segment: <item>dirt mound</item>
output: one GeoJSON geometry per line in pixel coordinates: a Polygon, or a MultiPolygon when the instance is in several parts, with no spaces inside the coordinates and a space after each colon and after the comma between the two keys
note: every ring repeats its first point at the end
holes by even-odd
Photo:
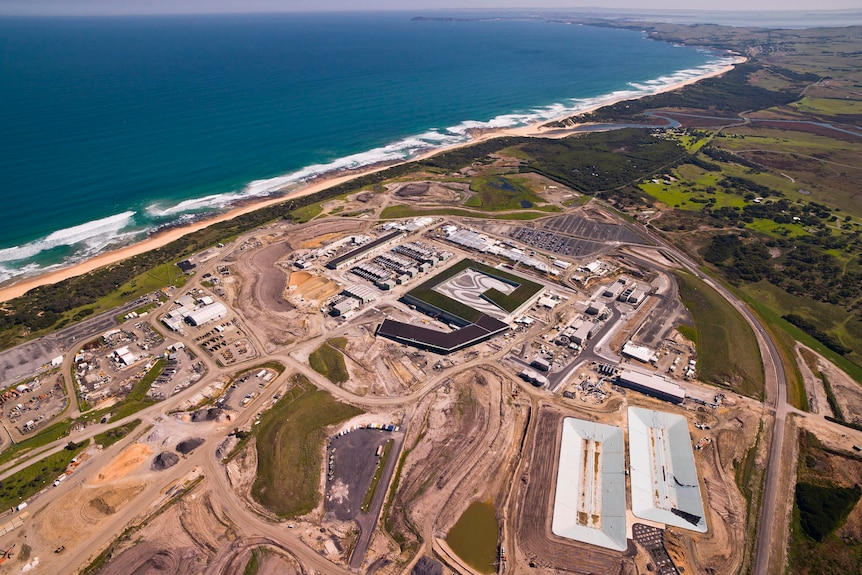
{"type": "Polygon", "coordinates": [[[190,453],[198,447],[203,444],[205,440],[199,437],[197,438],[190,438],[183,441],[177,444],[176,449],[178,452],[185,455],[190,453]]]}
{"type": "Polygon", "coordinates": [[[411,571],[411,575],[442,575],[442,565],[437,561],[426,556],[423,556],[417,563],[411,571]]]}
{"type": "Polygon", "coordinates": [[[223,408],[214,408],[202,409],[196,411],[191,414],[191,418],[192,422],[216,421],[227,413],[223,408]]]}
{"type": "Polygon", "coordinates": [[[151,468],[155,471],[161,471],[169,468],[177,464],[179,460],[179,456],[172,452],[162,452],[155,457],[152,463],[151,468]]]}

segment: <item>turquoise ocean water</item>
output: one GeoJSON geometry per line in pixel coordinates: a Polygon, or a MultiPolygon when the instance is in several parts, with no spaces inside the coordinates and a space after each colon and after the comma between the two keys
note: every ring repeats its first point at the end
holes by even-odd
{"type": "Polygon", "coordinates": [[[651,41],[636,32],[531,21],[414,22],[407,13],[106,18],[0,18],[0,281],[68,264],[145,236],[148,230],[228,208],[236,200],[271,194],[276,188],[328,172],[414,156],[429,149],[465,141],[469,128],[515,126],[555,117],[615,96],[644,94],[724,64],[727,60],[713,53],[651,41]]]}

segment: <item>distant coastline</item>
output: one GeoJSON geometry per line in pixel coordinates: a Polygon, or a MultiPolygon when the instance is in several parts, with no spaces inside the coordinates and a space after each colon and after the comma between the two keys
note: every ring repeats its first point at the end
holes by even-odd
{"type": "MultiPolygon", "coordinates": [[[[18,297],[39,286],[56,283],[157,248],[218,222],[225,221],[261,208],[320,191],[370,173],[381,171],[391,166],[427,158],[440,153],[490,139],[507,136],[561,138],[578,132],[579,124],[565,129],[548,129],[545,125],[577,115],[586,114],[602,107],[633,98],[632,94],[624,93],[597,100],[592,106],[574,111],[568,110],[556,117],[543,119],[522,127],[489,128],[473,131],[471,139],[453,145],[437,148],[403,161],[384,161],[353,170],[343,169],[339,172],[329,172],[300,185],[294,182],[286,182],[274,191],[278,195],[270,195],[262,199],[252,197],[238,200],[233,208],[223,213],[155,231],[145,239],[123,247],[103,252],[93,257],[69,266],[26,277],[13,278],[0,285],[0,301],[5,301],[18,297]]],[[[675,83],[665,85],[653,92],[638,94],[638,98],[660,93],[673,91],[702,80],[724,74],[747,59],[743,56],[728,56],[726,63],[704,71],[701,75],[684,78],[675,83]]]]}

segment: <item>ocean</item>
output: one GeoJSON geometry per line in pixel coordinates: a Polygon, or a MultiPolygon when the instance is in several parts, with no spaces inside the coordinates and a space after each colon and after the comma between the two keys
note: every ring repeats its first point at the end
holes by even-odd
{"type": "Polygon", "coordinates": [[[142,239],[151,230],[224,210],[238,200],[271,195],[276,189],[337,170],[414,157],[431,149],[466,141],[471,128],[518,126],[556,117],[623,95],[636,97],[727,64],[726,57],[707,51],[652,41],[637,32],[526,20],[412,21],[408,13],[69,18],[0,18],[0,182],[3,204],[0,214],[0,281],[41,272],[88,258],[110,248],[142,239]]]}

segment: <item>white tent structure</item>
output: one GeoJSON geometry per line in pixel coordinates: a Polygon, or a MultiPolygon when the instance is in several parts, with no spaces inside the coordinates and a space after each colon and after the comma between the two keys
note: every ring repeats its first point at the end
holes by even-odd
{"type": "Polygon", "coordinates": [[[622,428],[573,418],[564,418],[552,526],[553,534],[617,551],[626,551],[626,514],[624,444],[622,428]]]}
{"type": "Polygon", "coordinates": [[[702,533],[708,531],[687,421],[683,416],[635,407],[628,407],[630,469],[631,473],[632,513],[637,517],[702,533]]]}

